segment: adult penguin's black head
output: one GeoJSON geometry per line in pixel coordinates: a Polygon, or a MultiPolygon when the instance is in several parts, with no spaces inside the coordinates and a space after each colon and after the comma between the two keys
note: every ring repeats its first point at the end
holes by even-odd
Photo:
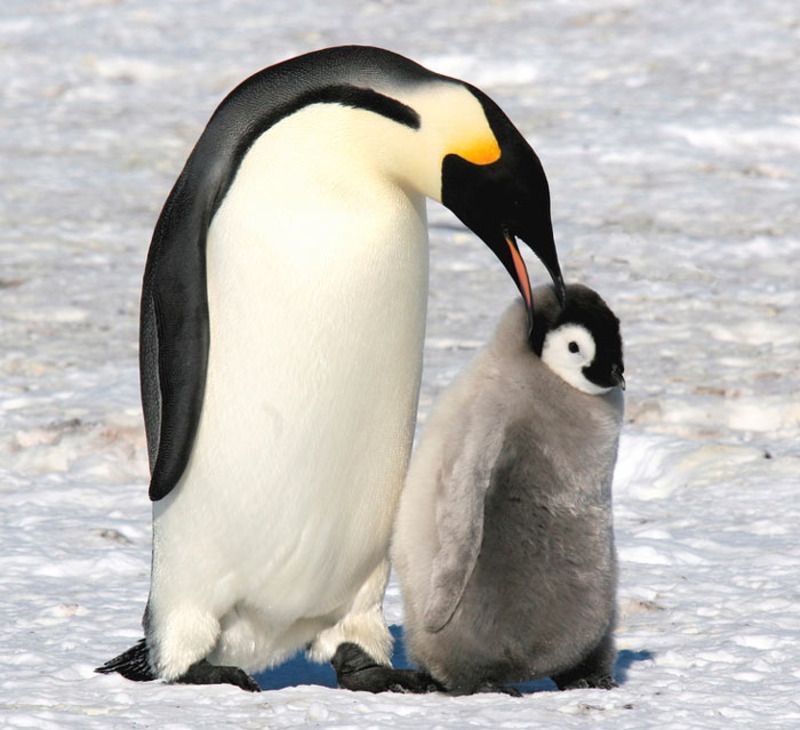
{"type": "Polygon", "coordinates": [[[521,238],[535,253],[547,269],[553,281],[558,298],[563,302],[565,289],[555,245],[551,220],[549,186],[539,158],[521,134],[497,105],[479,89],[466,85],[480,102],[496,141],[496,145],[484,144],[482,149],[473,150],[468,159],[458,154],[447,154],[442,161],[442,202],[450,209],[491,248],[514,279],[526,302],[532,322],[532,299],[530,285],[524,262],[517,248],[516,237],[521,238]]]}

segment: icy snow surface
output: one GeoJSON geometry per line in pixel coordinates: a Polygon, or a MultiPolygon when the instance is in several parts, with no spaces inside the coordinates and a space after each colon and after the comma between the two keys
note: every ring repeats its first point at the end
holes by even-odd
{"type": "MultiPolygon", "coordinates": [[[[0,540],[0,726],[37,728],[528,727],[800,727],[800,313],[800,90],[800,5],[794,0],[693,2],[500,0],[475,3],[276,0],[247,1],[4,0],[0,9],[0,494],[2,509],[0,540]],[[524,698],[369,695],[332,689],[330,670],[297,661],[259,679],[270,690],[254,696],[234,688],[140,685],[91,670],[135,641],[148,586],[150,512],[136,363],[138,291],[149,234],[168,190],[215,104],[237,81],[266,64],[315,48],[349,41],[387,46],[481,86],[498,100],[537,149],[550,178],[559,253],[568,279],[585,281],[603,293],[624,322],[629,406],[614,494],[621,565],[618,690],[561,692],[541,681],[524,698]]],[[[432,279],[421,423],[435,398],[486,337],[514,290],[497,262],[447,211],[432,205],[432,279]]],[[[402,625],[402,605],[393,582],[385,603],[389,623],[402,625]]],[[[536,281],[546,277],[528,256],[536,281]]]]}

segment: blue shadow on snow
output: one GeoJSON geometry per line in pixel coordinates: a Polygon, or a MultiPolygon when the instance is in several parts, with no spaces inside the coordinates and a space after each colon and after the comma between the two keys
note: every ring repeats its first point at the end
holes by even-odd
{"type": "MultiPolygon", "coordinates": [[[[302,651],[292,658],[272,669],[253,676],[263,690],[276,690],[303,685],[314,685],[332,688],[337,686],[335,672],[329,663],[319,664],[308,661],[302,651]]],[[[628,670],[635,662],[651,660],[655,656],[647,650],[639,651],[622,650],[618,653],[615,669],[615,677],[620,684],[624,684],[627,679],[628,670]]],[[[392,665],[397,669],[412,668],[406,654],[402,626],[392,624],[390,631],[394,639],[394,649],[392,657],[392,665]]],[[[555,691],[557,686],[549,679],[544,679],[515,684],[520,691],[526,694],[541,691],[555,691]]]]}

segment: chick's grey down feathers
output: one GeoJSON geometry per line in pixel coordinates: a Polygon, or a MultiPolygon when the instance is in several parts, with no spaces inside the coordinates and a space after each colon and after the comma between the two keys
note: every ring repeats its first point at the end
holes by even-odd
{"type": "MultiPolygon", "coordinates": [[[[619,388],[599,396],[579,392],[544,365],[527,342],[526,309],[516,302],[504,315],[491,342],[436,404],[412,463],[398,513],[392,554],[404,594],[406,640],[411,657],[451,690],[469,692],[485,685],[551,676],[562,686],[609,686],[615,651],[613,637],[617,575],[612,531],[611,484],[624,406],[619,388]]],[[[556,322],[558,305],[551,287],[538,288],[533,294],[542,321],[556,322]]],[[[571,284],[572,293],[586,288],[571,284]]]]}

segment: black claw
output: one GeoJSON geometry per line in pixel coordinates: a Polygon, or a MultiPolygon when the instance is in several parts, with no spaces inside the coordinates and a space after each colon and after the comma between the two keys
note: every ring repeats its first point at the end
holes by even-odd
{"type": "Polygon", "coordinates": [[[444,690],[443,686],[426,673],[413,670],[397,669],[379,664],[359,646],[351,642],[345,642],[339,646],[331,662],[336,672],[339,687],[353,691],[413,693],[425,693],[444,690]]]}
{"type": "Polygon", "coordinates": [[[201,660],[190,667],[186,673],[174,681],[174,683],[185,684],[230,684],[251,692],[261,692],[260,687],[251,676],[241,669],[234,666],[219,666],[211,664],[205,660],[201,660]]]}

